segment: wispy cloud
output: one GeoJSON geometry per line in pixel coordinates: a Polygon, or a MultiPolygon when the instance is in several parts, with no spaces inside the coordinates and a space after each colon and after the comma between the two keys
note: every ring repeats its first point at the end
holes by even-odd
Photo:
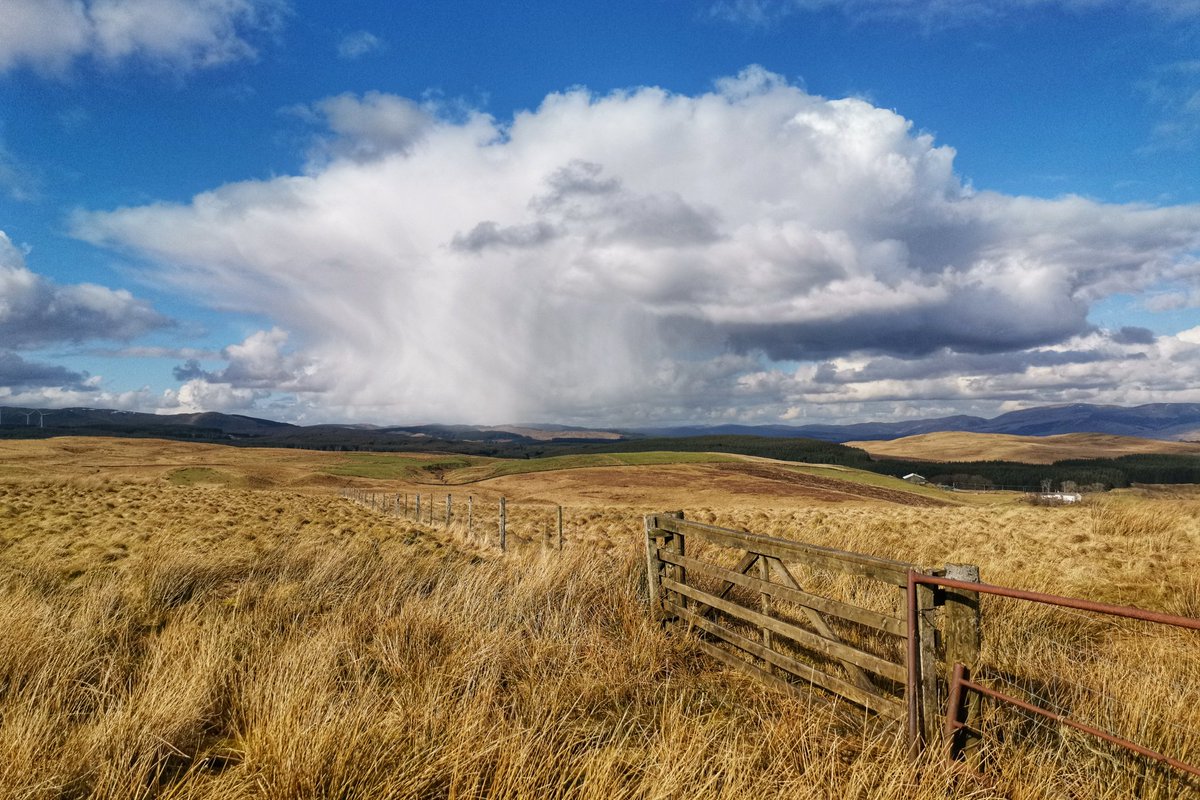
{"type": "Polygon", "coordinates": [[[21,202],[36,200],[40,192],[40,179],[33,170],[9,150],[2,138],[0,138],[0,190],[14,200],[21,202]]]}
{"type": "Polygon", "coordinates": [[[1163,393],[1200,398],[1200,348],[1186,341],[1096,330],[1088,316],[1097,299],[1159,286],[1200,248],[1200,206],[1110,205],[1072,196],[1049,200],[972,190],[954,173],[954,153],[895,113],[856,99],[826,100],[756,67],[693,97],[647,87],[598,96],[581,89],[548,96],[539,107],[502,122],[479,112],[447,119],[433,107],[386,95],[343,96],[316,104],[316,118],[331,126],[324,158],[303,175],[226,185],[182,203],[79,214],[74,231],[91,242],[130,251],[153,264],[154,278],[220,307],[266,315],[276,326],[227,351],[226,370],[180,369],[192,398],[218,392],[222,402],[255,402],[254,391],[293,390],[348,416],[450,418],[487,422],[544,417],[609,422],[675,418],[770,417],[821,399],[844,405],[937,397],[947,402],[997,402],[1042,391],[1048,399],[1084,392],[1136,400],[1142,384],[1113,377],[1163,372],[1163,393]]]}
{"type": "Polygon", "coordinates": [[[1137,85],[1144,92],[1151,107],[1158,114],[1158,120],[1152,131],[1150,140],[1143,148],[1144,152],[1171,150],[1191,151],[1200,146],[1200,60],[1187,60],[1163,66],[1137,85]]]}
{"type": "Polygon", "coordinates": [[[45,73],[61,73],[83,57],[111,67],[133,59],[180,71],[188,71],[256,57],[257,51],[252,39],[279,26],[288,8],[284,0],[3,0],[0,30],[0,73],[24,64],[45,73]]]}
{"type": "Polygon", "coordinates": [[[221,352],[188,347],[170,347],[141,345],[116,348],[87,348],[80,351],[84,355],[112,358],[177,359],[202,360],[215,360],[221,358],[221,352]]]}
{"type": "Polygon", "coordinates": [[[1083,0],[719,0],[708,7],[710,14],[716,18],[738,23],[759,26],[768,25],[788,16],[825,10],[839,11],[855,21],[910,20],[928,29],[934,29],[1006,18],[1040,8],[1056,8],[1071,11],[1085,12],[1114,8],[1134,8],[1169,19],[1191,18],[1200,15],[1200,4],[1192,0],[1083,0]]]}
{"type": "Polygon", "coordinates": [[[380,38],[368,31],[363,30],[350,33],[342,37],[338,43],[338,56],[345,60],[354,60],[382,49],[384,44],[380,38]]]}

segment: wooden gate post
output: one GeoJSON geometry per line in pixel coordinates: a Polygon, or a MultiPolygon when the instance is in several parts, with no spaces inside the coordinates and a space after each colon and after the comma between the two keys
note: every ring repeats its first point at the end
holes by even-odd
{"type": "Polygon", "coordinates": [[[935,587],[918,584],[917,591],[921,707],[921,725],[926,746],[934,745],[939,739],[942,733],[942,720],[939,715],[940,705],[938,686],[935,613],[936,599],[935,587]]]}
{"type": "MultiPolygon", "coordinates": [[[[685,537],[682,533],[676,532],[671,537],[671,548],[675,554],[682,557],[686,555],[685,537]]],[[[673,568],[673,578],[680,584],[686,585],[687,581],[685,567],[676,564],[673,568]]],[[[677,592],[674,599],[677,604],[686,610],[689,606],[689,599],[681,593],[677,592]]],[[[684,519],[684,512],[676,511],[666,515],[680,520],[684,519]]]]}
{"type": "Polygon", "coordinates": [[[658,548],[656,532],[657,526],[656,517],[647,514],[644,518],[645,541],[647,565],[647,583],[651,618],[657,621],[663,620],[665,616],[661,601],[661,582],[664,565],[658,554],[658,548]]]}
{"type": "MultiPolygon", "coordinates": [[[[962,677],[972,679],[979,661],[981,649],[980,593],[962,589],[947,588],[945,592],[945,663],[948,674],[952,674],[957,663],[963,666],[962,677]]],[[[972,735],[969,728],[957,730],[949,742],[951,758],[955,758],[962,752],[970,763],[976,759],[979,746],[979,739],[972,735]]],[[[957,713],[958,721],[970,726],[977,720],[980,714],[981,697],[976,692],[966,692],[959,709],[952,709],[950,713],[957,713]]],[[[975,565],[945,564],[946,577],[954,580],[980,582],[980,568],[975,565]]]]}
{"type": "Polygon", "coordinates": [[[922,750],[937,741],[941,733],[938,715],[939,707],[937,680],[936,645],[936,628],[933,616],[936,599],[934,588],[917,582],[917,578],[925,572],[914,567],[909,569],[906,594],[907,654],[906,698],[908,710],[908,740],[911,756],[916,759],[922,750]]]}

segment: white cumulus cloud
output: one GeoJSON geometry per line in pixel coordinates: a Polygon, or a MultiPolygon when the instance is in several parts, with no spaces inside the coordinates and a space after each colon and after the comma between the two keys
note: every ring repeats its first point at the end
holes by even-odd
{"type": "Polygon", "coordinates": [[[0,230],[0,348],[19,349],[62,343],[77,343],[94,339],[128,340],[150,331],[168,326],[171,321],[125,290],[116,290],[90,283],[60,285],[26,268],[23,252],[0,230]]]}
{"type": "Polygon", "coordinates": [[[1165,353],[1104,336],[1087,321],[1092,302],[1118,292],[1134,293],[1194,271],[1200,243],[1200,206],[1110,205],[1072,196],[1046,200],[974,190],[954,172],[954,152],[896,113],[859,100],[816,97],[759,68],[751,68],[694,97],[646,87],[597,96],[581,88],[553,95],[504,122],[483,114],[438,114],[437,109],[385,94],[343,95],[316,103],[311,110],[330,128],[306,174],[220,186],[184,204],[165,203],[80,214],[74,221],[78,236],[140,256],[157,278],[216,306],[266,315],[291,337],[285,370],[256,382],[222,376],[215,382],[252,393],[273,384],[313,393],[324,407],[369,418],[504,421],[550,416],[593,421],[720,417],[769,418],[821,396],[846,404],[896,397],[1003,398],[1053,383],[1036,375],[1076,375],[1081,392],[1094,385],[1097,357],[1152,363],[1165,353]],[[820,368],[837,360],[882,361],[854,382],[843,368],[820,368]],[[1036,354],[1059,348],[1096,350],[1101,356],[1058,357],[1036,354]],[[968,382],[948,375],[945,363],[969,366],[980,374],[968,382]]]}

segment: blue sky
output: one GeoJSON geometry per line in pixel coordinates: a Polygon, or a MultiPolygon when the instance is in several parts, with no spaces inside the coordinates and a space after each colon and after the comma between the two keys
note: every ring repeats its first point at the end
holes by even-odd
{"type": "Polygon", "coordinates": [[[961,412],[988,413],[1049,402],[1200,402],[1200,7],[1190,0],[974,0],[775,0],[614,2],[587,8],[558,3],[336,4],[278,0],[0,0],[0,404],[31,406],[97,405],[160,411],[221,410],[298,420],[506,422],[539,418],[593,424],[888,418],[961,412]]]}

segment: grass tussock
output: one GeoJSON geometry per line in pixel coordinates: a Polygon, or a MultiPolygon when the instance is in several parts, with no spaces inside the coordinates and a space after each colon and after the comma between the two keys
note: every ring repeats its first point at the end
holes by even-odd
{"type": "MultiPolygon", "coordinates": [[[[693,797],[920,798],[1185,797],[1193,790],[1173,776],[1067,731],[994,709],[987,717],[987,781],[951,775],[935,756],[911,765],[893,731],[878,729],[848,705],[781,694],[724,669],[695,648],[690,637],[661,630],[647,615],[639,510],[602,504],[568,510],[564,553],[544,546],[555,534],[549,507],[510,508],[510,553],[496,554],[485,504],[478,506],[476,531],[431,529],[330,496],[158,482],[109,482],[93,478],[0,483],[0,796],[44,800],[72,798],[689,798],[693,797]]],[[[1193,562],[1178,551],[1200,545],[1197,505],[1175,499],[1165,517],[1148,498],[1100,509],[839,507],[783,510],[697,506],[685,511],[693,519],[931,564],[959,560],[982,565],[987,580],[1132,602],[1186,614],[1200,596],[1193,562]]],[[[997,602],[985,609],[988,679],[1192,761],[1200,760],[1200,651],[1194,638],[997,602]]],[[[811,586],[882,607],[897,600],[828,574],[802,574],[811,586]]]]}

